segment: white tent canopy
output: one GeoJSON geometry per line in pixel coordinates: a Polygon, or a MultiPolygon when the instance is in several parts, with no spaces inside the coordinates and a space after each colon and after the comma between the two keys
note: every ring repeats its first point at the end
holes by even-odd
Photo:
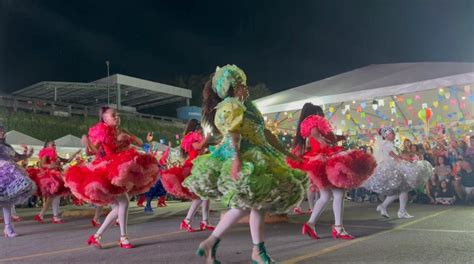
{"type": "Polygon", "coordinates": [[[44,142],[42,141],[22,133],[15,130],[12,130],[6,133],[6,142],[11,145],[19,145],[38,146],[43,146],[44,142]]]}
{"type": "Polygon", "coordinates": [[[294,133],[303,105],[308,102],[322,106],[326,116],[331,122],[337,133],[362,134],[374,134],[379,128],[387,125],[398,128],[403,135],[416,138],[427,134],[426,130],[434,127],[439,124],[447,126],[458,136],[472,134],[474,121],[474,63],[403,63],[395,64],[373,65],[358,69],[319,81],[268,96],[255,101],[256,105],[265,116],[267,127],[279,133],[294,133]],[[422,121],[419,115],[422,110],[430,108],[431,118],[427,121],[422,121]]]}
{"type": "Polygon", "coordinates": [[[83,146],[80,138],[77,137],[69,134],[69,135],[64,136],[55,140],[55,143],[57,147],[61,147],[78,148],[83,148],[83,146]]]}
{"type": "Polygon", "coordinates": [[[407,63],[372,65],[321,80],[284,91],[256,100],[255,103],[262,113],[265,114],[301,109],[305,102],[310,102],[321,105],[361,100],[373,98],[425,91],[439,87],[445,87],[462,84],[470,83],[474,83],[474,63],[462,63],[440,62],[438,63],[407,63]]]}

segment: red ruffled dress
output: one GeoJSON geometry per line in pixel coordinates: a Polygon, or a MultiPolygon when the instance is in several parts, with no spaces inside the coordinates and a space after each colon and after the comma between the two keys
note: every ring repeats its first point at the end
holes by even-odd
{"type": "Polygon", "coordinates": [[[138,153],[130,144],[118,143],[117,138],[118,132],[117,128],[108,126],[104,123],[100,122],[89,129],[89,138],[92,143],[98,146],[99,149],[93,162],[70,167],[65,174],[66,185],[70,188],[74,196],[84,201],[97,205],[106,205],[114,202],[116,197],[125,193],[132,195],[140,194],[149,190],[152,185],[156,182],[158,174],[158,162],[152,155],[138,153]]]}
{"type": "Polygon", "coordinates": [[[42,197],[65,196],[70,195],[70,190],[65,186],[65,182],[63,178],[62,172],[60,167],[56,168],[48,168],[52,164],[57,164],[60,166],[56,150],[51,147],[46,147],[41,150],[38,155],[41,161],[43,159],[42,168],[29,168],[26,170],[29,176],[35,183],[37,187],[36,195],[42,197]]]}
{"type": "Polygon", "coordinates": [[[205,138],[199,133],[195,132],[191,132],[184,136],[181,144],[181,148],[188,154],[188,157],[182,166],[175,166],[161,172],[161,177],[162,183],[167,192],[172,195],[178,198],[191,200],[194,199],[198,199],[198,197],[188,189],[182,185],[183,181],[190,175],[193,164],[192,163],[193,160],[200,155],[201,151],[194,149],[192,145],[195,143],[203,142],[201,141],[205,138]]]}
{"type": "MultiPolygon", "coordinates": [[[[286,158],[287,163],[290,167],[294,169],[298,169],[304,171],[304,167],[307,162],[309,158],[308,154],[310,152],[306,152],[302,154],[299,147],[298,147],[291,149],[291,153],[296,156],[300,158],[302,160],[295,160],[288,157],[286,158]]],[[[309,187],[311,192],[318,192],[319,190],[317,186],[310,179],[310,185],[309,187]]]]}
{"type": "Polygon", "coordinates": [[[332,129],[328,121],[321,116],[313,115],[306,118],[301,124],[301,134],[303,138],[309,138],[311,150],[305,154],[303,168],[309,175],[312,183],[320,189],[334,188],[343,189],[350,189],[358,187],[372,175],[376,166],[376,162],[372,155],[359,150],[346,150],[339,146],[329,146],[323,145],[312,137],[310,137],[312,128],[317,128],[323,137],[329,138],[333,136],[332,129]]]}

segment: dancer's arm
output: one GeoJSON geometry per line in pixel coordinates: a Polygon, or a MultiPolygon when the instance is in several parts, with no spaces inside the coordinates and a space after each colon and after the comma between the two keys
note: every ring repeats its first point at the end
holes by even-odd
{"type": "Polygon", "coordinates": [[[200,142],[196,142],[192,144],[192,147],[197,150],[200,150],[207,146],[207,144],[210,138],[210,135],[208,135],[200,142]]]}
{"type": "Polygon", "coordinates": [[[29,158],[33,155],[34,151],[34,149],[32,148],[26,148],[24,152],[24,154],[20,154],[16,152],[15,151],[14,161],[17,162],[28,159],[29,158]]]}
{"type": "Polygon", "coordinates": [[[82,151],[80,150],[77,151],[71,155],[72,156],[68,159],[63,158],[59,157],[58,158],[61,163],[70,163],[76,156],[78,154],[82,151]]]}
{"type": "Polygon", "coordinates": [[[266,129],[264,129],[264,134],[267,141],[267,142],[271,145],[277,150],[283,154],[287,156],[293,160],[298,161],[302,161],[302,159],[290,152],[282,145],[278,139],[270,130],[266,129]]]}
{"type": "Polygon", "coordinates": [[[143,145],[143,141],[139,138],[135,136],[131,133],[128,131],[124,129],[120,129],[120,133],[121,132],[117,138],[118,141],[121,142],[125,141],[129,141],[129,143],[140,147],[141,146],[143,145]]]}
{"type": "Polygon", "coordinates": [[[87,135],[83,135],[82,139],[82,143],[86,148],[86,155],[91,156],[96,154],[97,152],[98,154],[99,146],[98,144],[96,145],[92,143],[87,135]]]}
{"type": "Polygon", "coordinates": [[[239,156],[240,146],[240,137],[241,137],[239,133],[234,132],[230,134],[231,138],[231,144],[235,152],[234,153],[233,160],[232,164],[231,175],[234,180],[236,180],[239,178],[239,174],[241,170],[241,161],[239,156]]]}

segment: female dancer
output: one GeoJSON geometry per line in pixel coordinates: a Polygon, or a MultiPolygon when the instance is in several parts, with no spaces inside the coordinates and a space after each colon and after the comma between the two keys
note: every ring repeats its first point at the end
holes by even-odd
{"type": "Polygon", "coordinates": [[[62,224],[65,222],[60,218],[60,214],[59,210],[61,197],[66,196],[71,193],[65,185],[62,173],[62,164],[71,162],[80,151],[76,152],[70,159],[65,159],[58,156],[56,150],[56,146],[54,141],[47,141],[43,149],[39,153],[38,155],[40,159],[40,168],[36,169],[32,168],[27,170],[31,179],[35,182],[38,188],[36,196],[44,198],[43,207],[39,214],[34,217],[34,220],[40,223],[44,223],[43,217],[47,210],[52,206],[53,213],[52,224],[62,224]]]}
{"type": "Polygon", "coordinates": [[[88,147],[96,155],[96,159],[89,164],[76,166],[69,168],[65,175],[66,184],[75,196],[91,204],[102,206],[112,203],[112,209],[97,232],[89,237],[86,243],[101,249],[100,241],[103,234],[118,218],[120,229],[120,236],[119,247],[124,248],[133,248],[127,237],[127,222],[129,203],[129,195],[143,193],[151,187],[156,181],[158,173],[158,167],[156,159],[151,155],[138,153],[130,144],[141,145],[141,141],[126,131],[119,129],[119,119],[116,110],[109,107],[102,107],[100,113],[100,122],[89,129],[88,137],[85,137],[88,147]]]}
{"type": "Polygon", "coordinates": [[[11,221],[11,216],[12,206],[16,204],[20,204],[26,201],[34,193],[35,187],[34,183],[27,177],[23,169],[22,169],[15,163],[28,158],[33,154],[33,148],[27,150],[26,154],[17,154],[12,147],[5,142],[5,131],[4,127],[0,125],[0,206],[3,212],[3,220],[5,225],[4,230],[4,237],[16,237],[17,235],[13,228],[11,221]]]}
{"type": "MultiPolygon", "coordinates": [[[[287,157],[287,162],[290,167],[297,169],[304,170],[303,167],[304,163],[303,160],[307,153],[306,140],[301,137],[302,136],[297,136],[293,142],[292,153],[302,159],[297,161],[287,157]]],[[[301,111],[299,120],[298,124],[302,122],[305,118],[311,115],[324,115],[322,108],[311,103],[305,103],[301,111]]],[[[315,202],[319,199],[319,194],[317,186],[310,183],[309,187],[306,193],[309,207],[308,212],[310,215],[313,210],[315,202]]],[[[303,214],[300,207],[301,203],[294,208],[293,212],[296,214],[303,214]]],[[[298,131],[297,134],[301,134],[298,131]]]]}
{"type": "Polygon", "coordinates": [[[307,182],[306,176],[302,173],[287,166],[284,156],[279,152],[284,150],[270,131],[265,130],[263,117],[254,104],[247,100],[249,94],[247,86],[245,73],[235,65],[228,65],[217,69],[215,73],[206,84],[204,89],[203,120],[208,124],[223,134],[222,143],[211,150],[210,154],[202,155],[195,159],[191,175],[185,180],[183,184],[203,199],[219,197],[230,209],[223,217],[209,238],[201,242],[196,253],[207,258],[207,263],[220,263],[216,258],[216,251],[220,240],[233,224],[243,217],[250,214],[250,228],[252,239],[254,245],[251,257],[253,263],[275,263],[266,252],[263,235],[264,223],[264,211],[277,212],[286,212],[302,199],[307,182]]]}
{"type": "Polygon", "coordinates": [[[211,231],[215,228],[209,224],[209,199],[202,200],[182,185],[183,181],[190,175],[194,160],[201,154],[207,143],[208,137],[204,138],[202,134],[202,127],[196,119],[191,119],[187,124],[181,146],[181,150],[182,156],[187,155],[187,158],[182,166],[176,166],[162,172],[162,182],[167,192],[179,198],[188,199],[192,200],[192,203],[186,217],[180,224],[180,229],[190,232],[196,231],[191,224],[193,218],[200,206],[202,206],[202,220],[200,224],[200,230],[207,230],[211,231]]]}
{"type": "Polygon", "coordinates": [[[417,161],[411,162],[399,154],[394,145],[395,135],[395,131],[389,127],[385,127],[379,130],[379,134],[383,139],[377,138],[376,140],[374,152],[378,164],[374,176],[369,179],[364,185],[365,188],[371,191],[382,194],[387,195],[384,201],[381,205],[377,206],[376,210],[383,217],[390,218],[386,208],[398,198],[400,202],[399,204],[398,217],[402,219],[414,217],[407,213],[406,208],[408,200],[408,191],[418,187],[424,183],[433,176],[433,167],[426,161],[417,161]]]}
{"type": "Polygon", "coordinates": [[[305,154],[303,168],[309,175],[312,182],[319,188],[321,196],[316,203],[312,213],[308,222],[303,225],[302,230],[302,235],[308,235],[313,239],[319,239],[315,230],[315,225],[331,198],[333,196],[333,211],[335,220],[335,224],[332,228],[332,238],[351,240],[355,237],[346,232],[343,226],[343,211],[344,207],[343,203],[345,190],[359,187],[367,178],[371,176],[376,166],[375,160],[371,155],[359,150],[345,150],[341,147],[335,146],[335,143],[340,139],[333,132],[329,123],[324,117],[322,109],[316,109],[316,114],[309,116],[299,123],[295,141],[304,143],[304,139],[309,139],[310,147],[310,151],[305,154]]]}

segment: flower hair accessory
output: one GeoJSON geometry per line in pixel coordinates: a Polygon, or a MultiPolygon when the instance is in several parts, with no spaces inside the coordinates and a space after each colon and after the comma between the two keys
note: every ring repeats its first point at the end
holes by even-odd
{"type": "Polygon", "coordinates": [[[316,127],[323,136],[328,135],[331,131],[332,133],[332,128],[329,122],[324,118],[318,115],[310,115],[303,120],[301,124],[301,136],[304,138],[308,138],[311,134],[311,130],[316,127]]]}
{"type": "Polygon", "coordinates": [[[389,127],[383,127],[385,128],[381,128],[380,131],[380,135],[384,138],[389,134],[391,134],[389,133],[395,134],[395,130],[394,132],[393,128],[389,127]]]}
{"type": "Polygon", "coordinates": [[[228,92],[230,88],[235,86],[238,82],[239,83],[246,85],[247,78],[244,72],[240,68],[235,65],[227,65],[223,67],[217,67],[214,75],[212,79],[212,88],[214,92],[216,92],[219,97],[223,98],[227,97],[228,92]]]}

